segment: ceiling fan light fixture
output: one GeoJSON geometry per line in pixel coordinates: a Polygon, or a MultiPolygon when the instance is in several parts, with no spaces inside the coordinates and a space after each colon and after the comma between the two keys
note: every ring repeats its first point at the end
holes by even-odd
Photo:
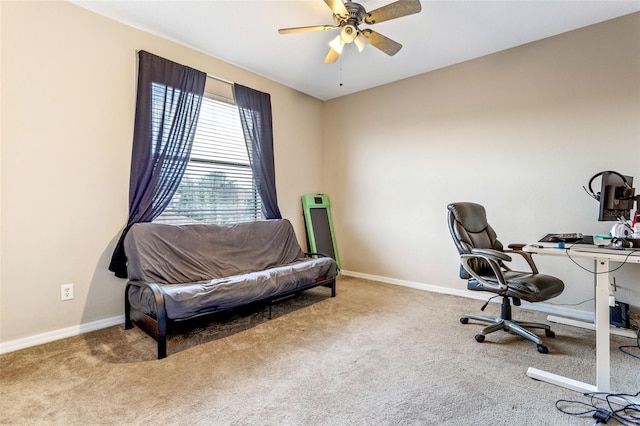
{"type": "Polygon", "coordinates": [[[345,43],[352,43],[355,39],[359,33],[356,28],[352,25],[347,25],[342,28],[340,32],[340,36],[345,43]]]}
{"type": "Polygon", "coordinates": [[[358,32],[357,36],[354,40],[354,42],[357,47],[359,52],[363,52],[361,51],[366,47],[368,43],[368,39],[362,32],[358,32]]]}
{"type": "Polygon", "coordinates": [[[339,54],[341,54],[342,53],[345,42],[341,37],[342,36],[338,35],[329,43],[329,46],[335,51],[339,54]]]}

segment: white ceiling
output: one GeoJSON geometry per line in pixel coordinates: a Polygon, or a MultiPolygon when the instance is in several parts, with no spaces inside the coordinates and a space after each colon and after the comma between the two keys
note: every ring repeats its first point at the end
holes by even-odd
{"type": "MultiPolygon", "coordinates": [[[[402,44],[403,48],[392,58],[370,45],[360,54],[354,45],[346,45],[343,53],[336,63],[327,65],[321,63],[328,51],[328,42],[337,35],[337,31],[324,31],[279,35],[278,28],[333,24],[332,12],[322,0],[72,0],[75,4],[130,25],[185,45],[323,100],[334,98],[416,75],[631,13],[640,11],[640,0],[503,0],[497,1],[475,0],[449,0],[443,1],[423,0],[421,13],[361,28],[370,28],[402,44]]],[[[392,0],[358,0],[369,12],[388,3],[392,0]]],[[[204,70],[214,75],[216,70],[204,70]]]]}

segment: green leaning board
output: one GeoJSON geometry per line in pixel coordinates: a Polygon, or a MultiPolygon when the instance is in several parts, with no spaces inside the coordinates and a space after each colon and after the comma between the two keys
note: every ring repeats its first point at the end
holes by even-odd
{"type": "Polygon", "coordinates": [[[340,269],[340,264],[330,209],[330,205],[328,196],[321,194],[302,195],[302,202],[303,212],[307,234],[307,240],[310,253],[321,253],[332,257],[340,269]]]}

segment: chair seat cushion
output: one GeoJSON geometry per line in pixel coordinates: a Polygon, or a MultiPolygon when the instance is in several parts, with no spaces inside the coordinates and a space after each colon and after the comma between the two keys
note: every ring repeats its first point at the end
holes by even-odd
{"type": "Polygon", "coordinates": [[[561,294],[564,288],[564,283],[559,279],[553,276],[542,274],[537,274],[518,272],[507,272],[506,277],[509,289],[507,295],[531,302],[536,302],[548,300],[561,294]]]}
{"type": "MultiPolygon", "coordinates": [[[[504,272],[504,277],[507,282],[508,288],[504,295],[521,299],[530,302],[538,302],[548,300],[561,294],[564,288],[564,283],[559,279],[549,275],[513,271],[504,272]]],[[[468,281],[468,289],[476,291],[491,291],[497,293],[502,293],[495,290],[487,288],[473,278],[468,281]]],[[[496,277],[483,277],[488,282],[497,283],[496,277]]]]}

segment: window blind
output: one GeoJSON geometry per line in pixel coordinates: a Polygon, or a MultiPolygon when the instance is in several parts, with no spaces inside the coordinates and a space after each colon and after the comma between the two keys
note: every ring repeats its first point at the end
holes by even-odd
{"type": "Polygon", "coordinates": [[[255,187],[237,107],[205,96],[202,104],[189,163],[180,184],[169,205],[155,221],[175,224],[198,223],[207,223],[224,224],[259,220],[261,216],[260,198],[255,187]]]}

